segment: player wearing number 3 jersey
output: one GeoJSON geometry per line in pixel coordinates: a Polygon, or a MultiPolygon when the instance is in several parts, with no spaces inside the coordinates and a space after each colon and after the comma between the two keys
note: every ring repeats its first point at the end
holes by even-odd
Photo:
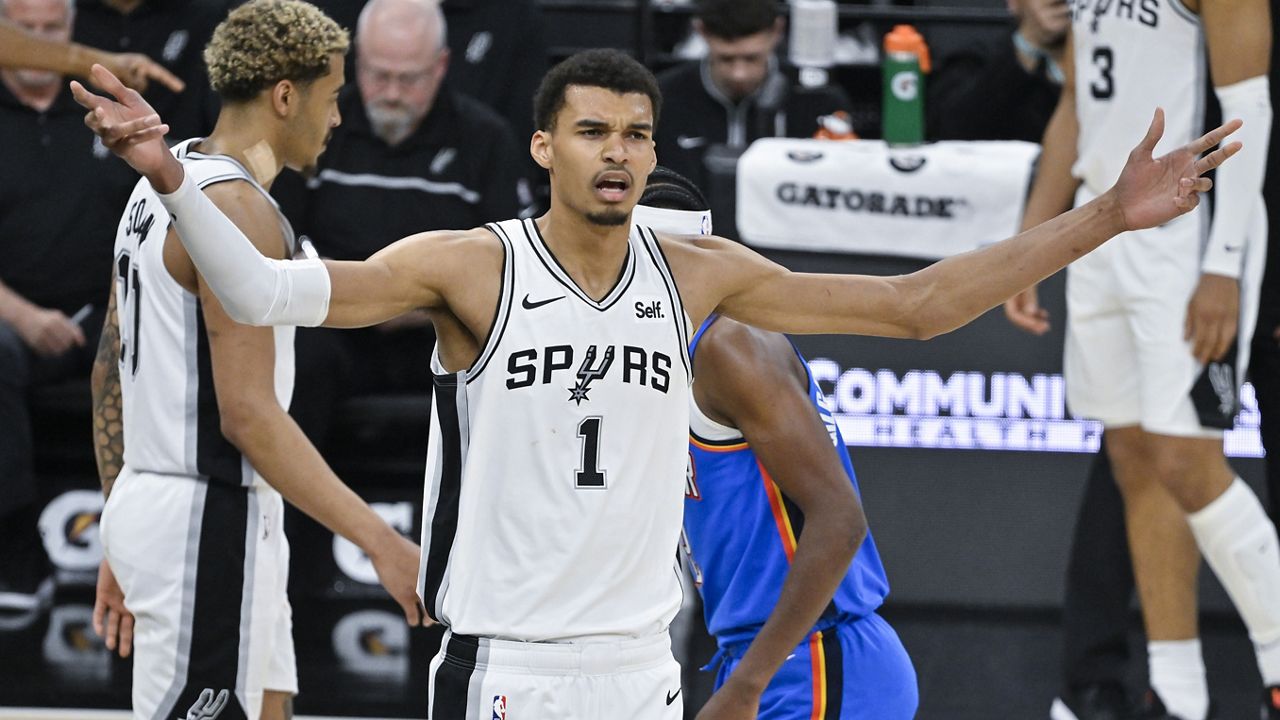
{"type": "MultiPolygon", "coordinates": [[[[536,127],[529,150],[551,177],[551,210],[539,219],[465,231],[424,233],[404,239],[363,262],[269,260],[199,191],[153,131],[154,111],[102,71],[95,75],[117,102],[76,88],[77,99],[92,110],[87,120],[110,148],[149,178],[175,219],[184,246],[234,318],[260,325],[368,326],[417,307],[429,312],[438,333],[435,437],[425,497],[422,591],[433,616],[452,626],[431,675],[430,717],[440,720],[490,720],[497,715],[562,719],[680,718],[678,674],[665,631],[680,598],[675,570],[687,453],[689,374],[684,343],[690,330],[715,312],[778,331],[856,333],[925,338],[953,329],[1126,229],[1162,223],[1194,206],[1209,183],[1198,177],[1239,150],[1237,143],[1200,158],[1238,126],[1231,123],[1161,159],[1150,157],[1163,122],[1158,114],[1119,184],[1096,202],[1015,238],[898,278],[794,274],[735,243],[713,237],[690,239],[630,227],[631,214],[656,163],[653,134],[660,121],[661,99],[653,74],[621,52],[599,50],[577,54],[547,73],[535,102],[536,127]]],[[[751,707],[753,688],[725,687],[735,701],[719,707],[751,707]]]]}
{"type": "MultiPolygon", "coordinates": [[[[1225,462],[1222,430],[1232,428],[1249,349],[1266,246],[1266,213],[1261,192],[1272,113],[1267,79],[1271,27],[1267,0],[1073,0],[1066,83],[1044,138],[1044,151],[1025,217],[1028,226],[1095,198],[1123,173],[1127,126],[1157,102],[1167,109],[1165,148],[1199,135],[1206,106],[1206,66],[1225,116],[1244,118],[1243,141],[1255,151],[1219,172],[1211,215],[1208,205],[1154,228],[1132,232],[1069,267],[1064,371],[1068,404],[1075,414],[1102,421],[1107,450],[1124,503],[1130,551],[1148,637],[1151,686],[1144,717],[1201,720],[1212,716],[1196,624],[1197,573],[1202,555],[1227,590],[1250,633],[1265,686],[1264,718],[1280,720],[1280,551],[1275,530],[1252,491],[1225,462]]],[[[1028,291],[1006,305],[1014,323],[1037,334],[1047,330],[1047,318],[1028,291]]],[[[1074,720],[1083,713],[1067,697],[1053,707],[1054,720],[1074,720]]]]}

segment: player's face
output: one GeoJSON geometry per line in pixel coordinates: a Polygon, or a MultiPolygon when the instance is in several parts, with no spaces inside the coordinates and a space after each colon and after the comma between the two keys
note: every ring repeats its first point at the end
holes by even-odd
{"type": "Polygon", "coordinates": [[[717,37],[703,33],[708,45],[708,65],[711,78],[718,88],[734,101],[740,100],[756,92],[762,85],[768,73],[770,59],[781,37],[780,26],[775,28],[732,40],[717,37]]]}
{"type": "Polygon", "coordinates": [[[536,160],[549,171],[553,194],[557,201],[577,211],[596,224],[610,226],[625,225],[657,161],[653,138],[654,125],[652,103],[647,95],[640,93],[619,94],[605,88],[572,85],[565,90],[565,105],[556,116],[553,129],[535,133],[531,149],[536,160]]]}
{"type": "MultiPolygon", "coordinates": [[[[0,0],[0,16],[40,37],[55,41],[66,42],[70,40],[72,29],[72,16],[67,0],[0,0]]],[[[61,82],[61,77],[57,72],[30,70],[17,70],[11,74],[19,85],[31,89],[44,88],[61,82]]]]}
{"type": "Polygon", "coordinates": [[[345,80],[342,55],[335,54],[330,57],[330,68],[327,74],[300,88],[300,104],[290,130],[291,139],[289,156],[286,160],[286,164],[297,169],[305,170],[314,167],[329,141],[332,129],[340,124],[341,118],[338,108],[338,94],[345,80]]]}

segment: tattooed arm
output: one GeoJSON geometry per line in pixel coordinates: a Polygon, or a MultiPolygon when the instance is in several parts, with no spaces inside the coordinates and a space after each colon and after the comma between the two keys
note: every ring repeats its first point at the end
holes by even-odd
{"type": "Polygon", "coordinates": [[[120,338],[117,315],[114,275],[106,316],[91,377],[93,412],[93,422],[94,450],[104,495],[109,495],[113,484],[123,466],[123,425],[119,367],[120,338]]]}
{"type": "MultiPolygon", "coordinates": [[[[91,378],[94,430],[94,449],[104,496],[108,496],[123,465],[123,426],[119,363],[120,341],[116,302],[115,277],[113,273],[107,311],[91,378]]],[[[124,595],[104,555],[99,567],[93,616],[93,626],[96,633],[104,639],[106,647],[124,657],[129,656],[132,650],[134,615],[126,608],[124,595]]]]}

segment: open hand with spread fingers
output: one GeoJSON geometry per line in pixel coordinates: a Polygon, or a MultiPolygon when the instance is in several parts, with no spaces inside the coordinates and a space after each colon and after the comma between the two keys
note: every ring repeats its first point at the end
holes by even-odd
{"type": "Polygon", "coordinates": [[[183,175],[181,164],[173,157],[164,141],[164,136],[169,129],[154,110],[138,92],[127,87],[113,74],[103,66],[95,64],[92,69],[92,81],[112,96],[106,97],[95,94],[76,81],[70,83],[74,99],[88,111],[84,123],[99,136],[106,147],[147,178],[158,192],[172,192],[180,185],[183,175]]]}
{"type": "Polygon", "coordinates": [[[1131,153],[1119,179],[1111,190],[1118,204],[1126,231],[1159,226],[1199,205],[1200,194],[1211,190],[1212,181],[1201,175],[1219,166],[1242,148],[1241,143],[1235,142],[1213,149],[1242,126],[1242,120],[1232,120],[1206,133],[1199,138],[1158,158],[1153,158],[1152,154],[1164,131],[1164,112],[1158,107],[1145,137],[1131,153]]]}

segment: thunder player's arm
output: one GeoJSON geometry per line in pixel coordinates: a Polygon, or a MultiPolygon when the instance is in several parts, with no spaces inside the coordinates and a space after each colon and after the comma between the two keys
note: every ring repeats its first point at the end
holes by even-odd
{"type": "Polygon", "coordinates": [[[119,366],[120,339],[116,301],[116,276],[113,270],[105,320],[91,374],[91,385],[94,452],[104,496],[109,496],[113,485],[123,466],[124,435],[119,366]]]}
{"type": "MultiPolygon", "coordinates": [[[[1071,170],[1077,158],[1078,119],[1075,99],[1073,33],[1069,26],[1065,42],[1064,58],[1060,65],[1065,75],[1058,102],[1042,137],[1041,153],[1021,224],[1023,231],[1045,222],[1070,209],[1080,180],[1073,176],[1071,170]]],[[[1006,315],[1016,327],[1041,336],[1050,329],[1049,312],[1039,306],[1037,287],[1033,285],[1006,301],[1004,307],[1006,315]]]]}
{"type": "Polygon", "coordinates": [[[162,66],[146,57],[137,53],[118,54],[99,50],[75,43],[55,41],[42,38],[7,20],[0,19],[0,67],[28,68],[54,71],[61,74],[88,77],[93,63],[99,63],[109,68],[130,86],[143,91],[151,81],[159,82],[177,93],[184,89],[184,83],[162,66]]]}
{"type": "Polygon", "coordinates": [[[1199,9],[1205,33],[1210,70],[1223,117],[1238,117],[1245,121],[1238,138],[1250,147],[1250,152],[1218,171],[1210,237],[1201,263],[1202,277],[1187,309],[1185,334],[1193,344],[1193,353],[1201,363],[1223,358],[1236,336],[1239,311],[1240,283],[1247,242],[1267,242],[1265,237],[1250,238],[1250,231],[1259,213],[1265,213],[1261,198],[1272,118],[1268,75],[1272,46],[1269,0],[1200,0],[1199,9]]]}
{"type": "Polygon", "coordinates": [[[700,409],[718,422],[739,428],[771,479],[802,511],[805,525],[776,605],[735,671],[704,709],[757,711],[761,693],[784,661],[804,639],[826,608],[867,533],[864,513],[827,430],[810,400],[807,373],[786,337],[722,318],[706,330],[695,357],[693,392],[700,409]]]}
{"type": "MultiPolygon", "coordinates": [[[[423,615],[415,593],[419,549],[393,529],[336,476],[277,400],[274,377],[275,357],[274,329],[240,325],[230,318],[194,266],[172,228],[166,238],[164,252],[166,268],[181,285],[199,294],[205,323],[222,433],[249,461],[258,472],[292,504],[340,536],[352,541],[369,555],[384,586],[403,609],[409,624],[419,624],[423,615]]],[[[275,211],[261,193],[244,181],[220,182],[206,190],[208,197],[256,242],[257,251],[280,261],[286,248],[275,211]]]]}

